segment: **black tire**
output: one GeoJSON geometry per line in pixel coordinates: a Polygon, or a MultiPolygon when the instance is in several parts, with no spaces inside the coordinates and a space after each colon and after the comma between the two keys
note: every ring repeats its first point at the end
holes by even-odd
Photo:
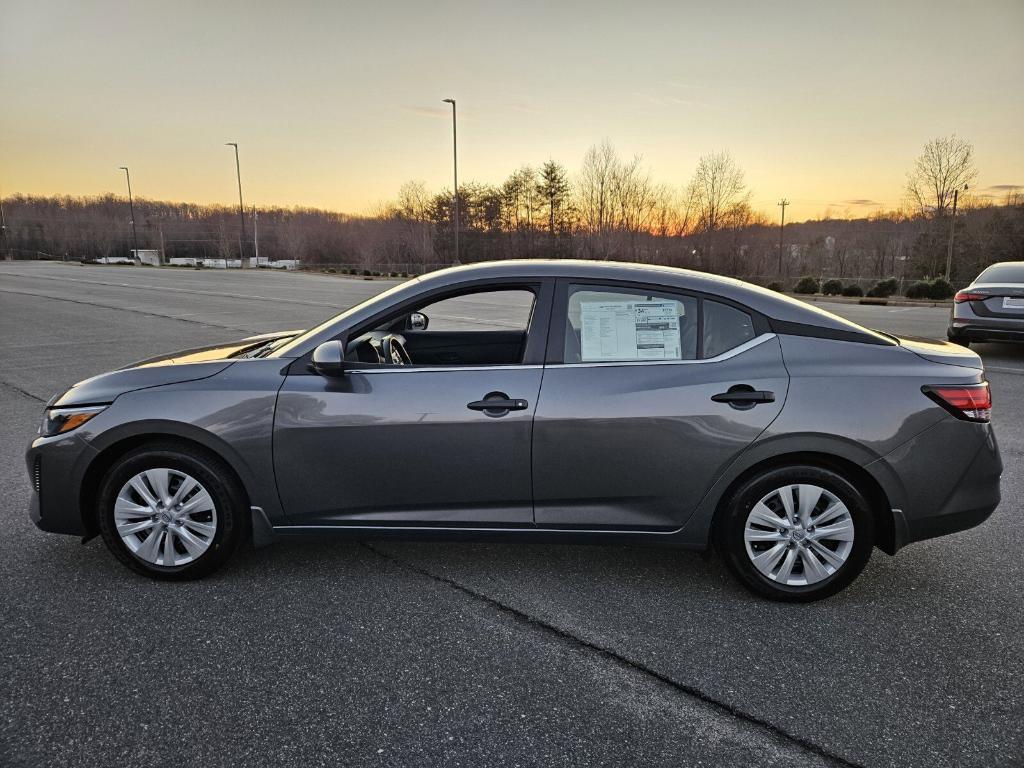
{"type": "Polygon", "coordinates": [[[200,578],[216,570],[227,560],[239,543],[248,527],[249,516],[244,494],[231,471],[223,461],[209,452],[186,445],[171,443],[153,443],[132,450],[114,462],[105,475],[99,488],[96,513],[100,532],[105,543],[116,558],[133,571],[155,579],[168,580],[188,580],[200,578]],[[216,530],[207,550],[190,562],[177,566],[166,566],[149,563],[134,555],[117,532],[114,516],[114,506],[118,494],[127,482],[142,471],[158,467],[180,470],[195,478],[212,497],[216,511],[216,530]]]}
{"type": "Polygon", "coordinates": [[[869,503],[859,489],[842,475],[832,470],[810,465],[794,465],[770,469],[747,480],[727,500],[716,522],[716,545],[731,571],[748,589],[761,596],[782,602],[810,602],[831,596],[848,586],[861,572],[870,558],[874,544],[874,518],[869,503]],[[773,581],[759,571],[748,556],[744,533],[748,516],[755,504],[774,489],[801,483],[811,483],[829,491],[846,505],[854,526],[853,545],[844,564],[828,577],[811,585],[793,586],[773,581]]]}
{"type": "Polygon", "coordinates": [[[947,337],[950,342],[964,347],[966,348],[970,346],[970,340],[965,337],[957,335],[951,334],[947,334],[947,337]]]}

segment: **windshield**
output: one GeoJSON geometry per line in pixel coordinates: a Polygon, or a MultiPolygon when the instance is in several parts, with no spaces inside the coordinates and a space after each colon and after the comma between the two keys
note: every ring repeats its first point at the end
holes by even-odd
{"type": "Polygon", "coordinates": [[[1024,262],[1010,262],[992,265],[983,271],[975,281],[977,283],[1019,283],[1024,284],[1024,262]]]}
{"type": "Polygon", "coordinates": [[[289,340],[283,346],[268,352],[267,357],[294,357],[293,351],[302,348],[307,340],[311,339],[345,318],[376,302],[384,300],[408,288],[421,278],[414,279],[394,285],[389,289],[373,296],[329,318],[320,324],[289,340]]]}

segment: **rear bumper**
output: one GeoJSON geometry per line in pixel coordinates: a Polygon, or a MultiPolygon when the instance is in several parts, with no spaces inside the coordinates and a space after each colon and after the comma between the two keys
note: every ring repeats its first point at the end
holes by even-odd
{"type": "Polygon", "coordinates": [[[1024,319],[1017,317],[984,316],[976,313],[970,308],[969,303],[954,305],[947,331],[949,339],[1024,341],[1024,319]]]}
{"type": "Polygon", "coordinates": [[[892,554],[908,544],[968,529],[984,522],[1000,504],[1000,478],[1003,467],[992,425],[962,421],[950,416],[925,431],[887,456],[865,467],[882,485],[893,507],[893,537],[883,549],[892,554]]]}

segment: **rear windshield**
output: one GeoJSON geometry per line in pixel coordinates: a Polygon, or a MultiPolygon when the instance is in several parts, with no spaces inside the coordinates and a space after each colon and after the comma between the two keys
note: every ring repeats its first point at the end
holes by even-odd
{"type": "Polygon", "coordinates": [[[1017,263],[1006,263],[993,265],[984,270],[979,276],[975,282],[978,283],[1024,283],[1024,263],[1019,262],[1017,263]]]}

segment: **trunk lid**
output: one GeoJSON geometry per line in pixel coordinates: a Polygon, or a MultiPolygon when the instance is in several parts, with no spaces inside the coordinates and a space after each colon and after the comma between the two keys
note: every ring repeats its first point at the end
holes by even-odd
{"type": "Polygon", "coordinates": [[[964,290],[969,293],[980,295],[987,298],[970,302],[975,312],[983,316],[1024,318],[1024,285],[1013,284],[978,283],[964,290]]]}
{"type": "Polygon", "coordinates": [[[922,358],[934,362],[983,370],[984,366],[980,356],[965,347],[945,341],[909,336],[893,336],[901,347],[905,348],[922,358]]]}

